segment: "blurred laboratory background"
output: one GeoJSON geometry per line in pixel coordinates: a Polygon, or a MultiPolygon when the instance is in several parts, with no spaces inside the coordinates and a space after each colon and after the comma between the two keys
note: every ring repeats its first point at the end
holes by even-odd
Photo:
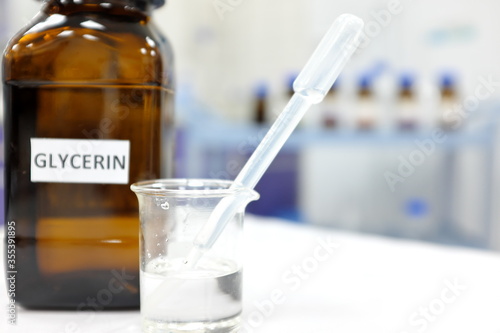
{"type": "MultiPolygon", "coordinates": [[[[500,11],[500,2],[493,0],[357,0],[167,0],[167,5],[154,13],[156,22],[171,42],[175,51],[177,82],[177,176],[233,179],[237,174],[293,92],[291,84],[322,36],[336,17],[346,12],[361,16],[366,22],[360,48],[324,101],[310,110],[257,187],[262,198],[247,208],[253,214],[283,218],[293,223],[303,223],[344,230],[500,251],[500,221],[498,208],[499,144],[497,138],[500,109],[500,20],[496,17],[500,11]]],[[[31,0],[0,0],[0,41],[2,45],[38,11],[41,2],[31,0]]]]}

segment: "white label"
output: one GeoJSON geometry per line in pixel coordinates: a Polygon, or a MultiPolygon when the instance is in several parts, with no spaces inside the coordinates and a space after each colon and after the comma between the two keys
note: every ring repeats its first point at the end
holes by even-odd
{"type": "Polygon", "coordinates": [[[38,182],[112,184],[129,184],[129,170],[130,142],[126,140],[99,140],[77,139],[57,139],[31,138],[31,182],[38,182]]]}

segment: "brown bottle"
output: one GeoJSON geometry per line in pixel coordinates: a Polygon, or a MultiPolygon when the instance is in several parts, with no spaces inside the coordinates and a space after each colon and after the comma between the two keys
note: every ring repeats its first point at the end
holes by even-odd
{"type": "Polygon", "coordinates": [[[267,106],[267,87],[263,82],[257,86],[255,93],[255,104],[254,119],[254,123],[260,125],[265,124],[268,115],[267,106]]]}
{"type": "Polygon", "coordinates": [[[367,74],[365,74],[360,77],[359,83],[359,87],[357,92],[358,104],[357,126],[359,130],[364,131],[370,131],[374,130],[377,121],[376,118],[377,114],[376,113],[375,106],[374,93],[372,87],[372,78],[367,74]]]}
{"type": "Polygon", "coordinates": [[[31,24],[9,42],[3,58],[5,111],[4,117],[6,169],[5,174],[7,244],[7,271],[15,272],[15,292],[11,297],[19,304],[27,308],[93,310],[139,307],[138,240],[138,202],[128,186],[139,180],[172,176],[173,92],[172,55],[167,42],[151,23],[151,11],[163,4],[164,0],[48,0],[31,24]]]}
{"type": "Polygon", "coordinates": [[[461,127],[459,122],[458,124],[455,118],[449,116],[454,114],[454,111],[458,102],[458,96],[456,82],[456,77],[451,73],[443,73],[441,78],[440,89],[440,99],[438,109],[438,123],[441,129],[445,131],[450,131],[457,130],[461,127]]]}
{"type": "Polygon", "coordinates": [[[415,131],[418,126],[418,119],[417,102],[414,90],[414,77],[409,73],[405,73],[401,75],[399,85],[400,86],[397,99],[398,99],[397,112],[397,126],[400,131],[406,132],[415,131]]]}

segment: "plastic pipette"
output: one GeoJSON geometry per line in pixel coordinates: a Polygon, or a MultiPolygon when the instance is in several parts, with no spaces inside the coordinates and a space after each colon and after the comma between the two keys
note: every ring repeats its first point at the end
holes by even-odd
{"type": "MultiPolygon", "coordinates": [[[[358,44],[358,40],[364,24],[360,18],[350,14],[343,14],[336,19],[294,82],[293,87],[295,93],[238,175],[234,182],[248,188],[253,189],[311,105],[321,102],[356,49],[358,44]]],[[[192,249],[185,263],[190,267],[194,267],[204,252],[211,248],[226,226],[236,213],[245,203],[248,198],[240,197],[226,197],[216,206],[209,219],[195,238],[192,249]]]]}

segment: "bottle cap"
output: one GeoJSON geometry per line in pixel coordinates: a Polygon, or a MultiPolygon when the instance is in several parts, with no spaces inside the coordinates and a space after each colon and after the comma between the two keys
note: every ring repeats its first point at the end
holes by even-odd
{"type": "Polygon", "coordinates": [[[455,73],[451,72],[443,72],[441,75],[440,80],[441,88],[446,88],[450,89],[454,87],[456,83],[456,77],[455,73]]]}
{"type": "Polygon", "coordinates": [[[264,82],[259,82],[256,86],[254,91],[255,97],[259,98],[260,99],[265,99],[268,95],[268,87],[266,83],[264,82]]]}
{"type": "Polygon", "coordinates": [[[401,74],[399,82],[401,89],[411,89],[413,86],[415,78],[413,74],[408,72],[406,73],[401,74]]]}
{"type": "Polygon", "coordinates": [[[360,89],[367,89],[371,88],[372,82],[372,78],[370,74],[368,73],[362,73],[358,78],[358,85],[360,89]]]}
{"type": "Polygon", "coordinates": [[[287,88],[289,89],[293,89],[293,86],[294,82],[297,78],[298,74],[294,72],[290,73],[289,72],[287,79],[287,88]]]}

